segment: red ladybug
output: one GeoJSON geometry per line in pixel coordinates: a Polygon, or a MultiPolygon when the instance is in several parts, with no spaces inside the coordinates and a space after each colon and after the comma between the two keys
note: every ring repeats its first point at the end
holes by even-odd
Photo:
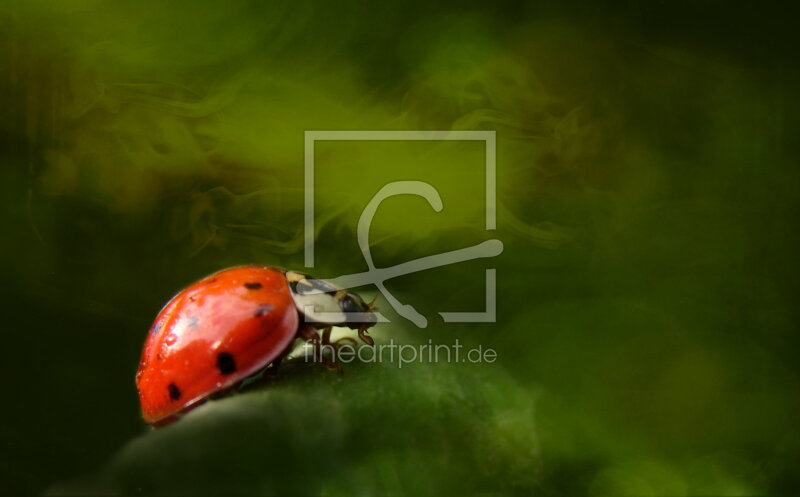
{"type": "MultiPolygon", "coordinates": [[[[301,273],[263,266],[247,266],[228,269],[213,274],[189,286],[171,299],[158,315],[145,342],[136,378],[143,417],[147,423],[161,425],[173,421],[181,412],[263,370],[270,364],[277,365],[290,350],[296,337],[320,346],[320,339],[317,330],[323,329],[322,344],[329,344],[330,326],[345,326],[359,330],[359,335],[368,345],[373,343],[365,331],[376,323],[372,308],[357,295],[301,273]]],[[[328,360],[328,366],[339,367],[328,360]]]]}

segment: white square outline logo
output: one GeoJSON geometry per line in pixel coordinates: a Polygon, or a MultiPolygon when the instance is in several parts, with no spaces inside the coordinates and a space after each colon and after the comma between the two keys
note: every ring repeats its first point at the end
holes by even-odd
{"type": "MultiPolygon", "coordinates": [[[[315,218],[314,214],[315,172],[315,145],[317,141],[484,141],[485,148],[485,230],[490,231],[496,230],[496,132],[492,130],[306,130],[304,134],[304,239],[305,243],[304,264],[306,268],[314,268],[315,218]]],[[[411,272],[480,257],[493,257],[502,252],[502,243],[498,240],[488,240],[479,245],[436,256],[432,256],[396,266],[417,266],[411,272]],[[437,263],[432,260],[438,258],[447,262],[437,263]]],[[[490,268],[485,271],[486,291],[486,310],[481,312],[439,312],[445,322],[496,322],[496,268],[490,268]]],[[[381,279],[376,285],[399,314],[421,327],[427,326],[427,320],[411,307],[397,302],[385,288],[381,279]]],[[[360,275],[348,275],[330,281],[338,283],[343,289],[364,284],[360,275]]],[[[369,266],[375,270],[370,256],[365,253],[369,266]]],[[[401,183],[418,183],[431,187],[425,182],[396,182],[401,183]]],[[[377,313],[380,321],[389,321],[383,316],[377,313]]],[[[435,202],[430,198],[426,197],[433,207],[435,202]]],[[[433,189],[437,199],[439,194],[433,189]]],[[[407,274],[400,271],[394,273],[407,274]]]]}

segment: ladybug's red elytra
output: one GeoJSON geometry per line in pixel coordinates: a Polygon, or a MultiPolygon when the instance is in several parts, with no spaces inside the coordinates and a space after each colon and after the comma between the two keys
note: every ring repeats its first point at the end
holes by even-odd
{"type": "MultiPolygon", "coordinates": [[[[244,266],[222,270],[191,285],[173,297],[157,316],[146,339],[136,377],[143,418],[148,424],[163,425],[175,420],[178,415],[213,395],[229,388],[272,365],[276,366],[289,351],[296,337],[316,345],[329,344],[331,326],[344,326],[358,330],[359,336],[366,344],[374,343],[365,331],[377,322],[371,306],[357,295],[301,273],[264,266],[244,266]]],[[[327,365],[333,369],[339,367],[328,360],[327,365]]]]}

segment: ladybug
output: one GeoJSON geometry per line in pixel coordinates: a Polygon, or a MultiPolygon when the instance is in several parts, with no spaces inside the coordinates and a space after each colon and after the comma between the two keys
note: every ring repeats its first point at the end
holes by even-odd
{"type": "MultiPolygon", "coordinates": [[[[273,365],[272,371],[291,350],[295,339],[299,338],[316,346],[318,353],[321,345],[329,345],[331,326],[344,326],[358,330],[359,337],[370,346],[373,342],[366,330],[377,323],[373,308],[357,295],[302,273],[264,266],[244,266],[221,270],[191,285],[173,297],[158,314],[146,339],[136,377],[136,381],[143,417],[147,423],[159,426],[172,422],[182,413],[273,365]]],[[[340,366],[325,357],[328,368],[339,370],[340,366]]]]}

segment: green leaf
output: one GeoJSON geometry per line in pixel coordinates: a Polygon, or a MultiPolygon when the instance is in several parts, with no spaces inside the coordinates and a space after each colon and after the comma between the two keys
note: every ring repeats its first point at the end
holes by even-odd
{"type": "Polygon", "coordinates": [[[482,365],[416,363],[399,368],[393,363],[348,364],[342,376],[328,371],[319,364],[305,364],[299,360],[285,365],[275,381],[265,381],[234,396],[202,405],[172,425],[149,432],[127,444],[93,480],[124,494],[213,495],[371,495],[412,494],[421,495],[461,493],[498,494],[526,493],[536,484],[538,461],[531,396],[497,367],[482,365]]]}

